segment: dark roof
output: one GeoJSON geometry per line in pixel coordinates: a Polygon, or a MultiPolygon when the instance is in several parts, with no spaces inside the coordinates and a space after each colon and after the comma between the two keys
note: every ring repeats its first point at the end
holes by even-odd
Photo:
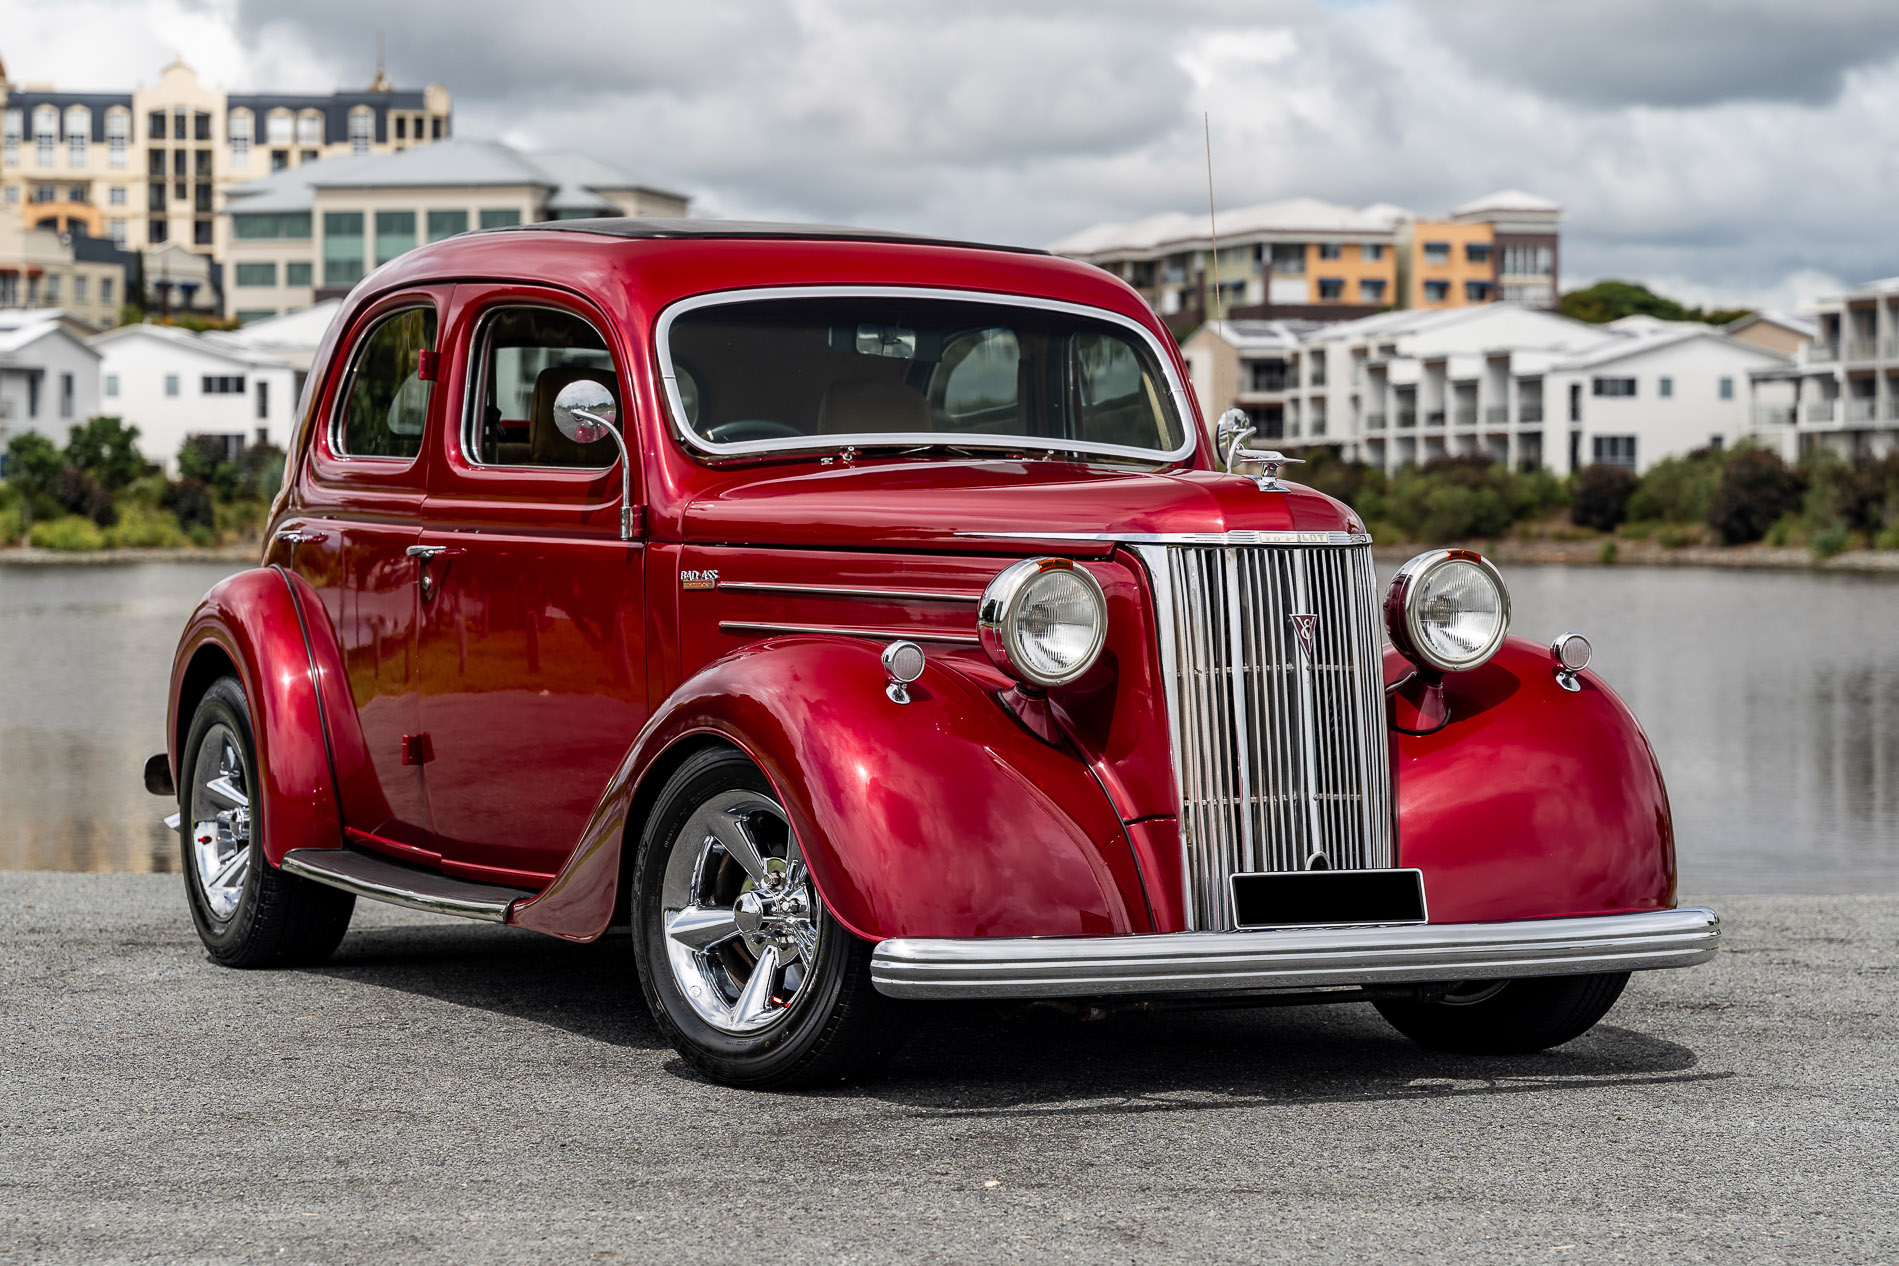
{"type": "Polygon", "coordinates": [[[106,114],[109,109],[116,106],[131,108],[134,100],[131,93],[84,93],[29,91],[8,91],[5,103],[7,110],[20,109],[23,113],[23,143],[31,143],[33,137],[32,113],[35,107],[51,104],[61,112],[60,135],[64,137],[64,113],[67,107],[75,105],[86,106],[91,112],[91,142],[105,143],[106,137],[106,114]]]}
{"type": "Polygon", "coordinates": [[[121,247],[109,237],[98,237],[75,232],[69,238],[76,260],[87,262],[116,264],[129,269],[135,258],[135,253],[121,247]]]}
{"type": "Polygon", "coordinates": [[[494,232],[576,232],[632,239],[737,239],[849,241],[946,246],[1042,255],[1049,253],[1038,248],[993,244],[858,227],[814,224],[656,217],[613,217],[551,221],[490,230],[494,232]]]}
{"type": "MultiPolygon", "coordinates": [[[[425,109],[425,93],[419,90],[396,90],[385,92],[354,91],[320,95],[231,95],[227,97],[227,128],[229,110],[247,109],[260,119],[271,110],[284,109],[296,112],[314,109],[325,115],[325,143],[333,143],[347,139],[347,122],[350,111],[361,104],[374,108],[376,123],[375,143],[385,143],[388,139],[387,110],[419,111],[425,109]]],[[[253,131],[253,145],[264,146],[263,133],[253,131]]]]}

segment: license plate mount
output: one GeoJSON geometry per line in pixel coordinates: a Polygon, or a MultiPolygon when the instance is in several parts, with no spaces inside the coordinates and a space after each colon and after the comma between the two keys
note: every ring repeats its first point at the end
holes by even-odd
{"type": "Polygon", "coordinates": [[[1414,924],[1428,922],[1422,871],[1413,868],[1367,870],[1323,870],[1234,874],[1230,878],[1231,906],[1235,928],[1266,928],[1381,924],[1414,924]]]}

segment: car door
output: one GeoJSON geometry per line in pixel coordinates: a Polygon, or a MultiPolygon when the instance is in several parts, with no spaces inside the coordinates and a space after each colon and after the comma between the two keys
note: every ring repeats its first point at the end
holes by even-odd
{"type": "Polygon", "coordinates": [[[440,435],[419,544],[427,556],[419,617],[420,723],[430,750],[426,773],[436,847],[447,872],[536,888],[557,871],[575,845],[607,781],[647,717],[643,542],[620,540],[621,455],[611,439],[576,446],[554,428],[552,405],[562,386],[584,377],[614,391],[623,427],[633,430],[631,399],[607,322],[571,295],[526,286],[458,286],[440,435]]]}
{"type": "Polygon", "coordinates": [[[319,420],[298,480],[304,514],[280,524],[269,558],[290,567],[313,587],[337,637],[355,711],[355,731],[336,735],[338,745],[361,744],[360,760],[339,759],[344,818],[352,839],[395,854],[429,860],[430,822],[418,748],[416,561],[409,552],[419,539],[429,457],[424,442],[435,406],[433,378],[436,340],[443,303],[452,287],[406,293],[380,302],[359,317],[335,363],[343,367],[317,404],[319,420]]]}

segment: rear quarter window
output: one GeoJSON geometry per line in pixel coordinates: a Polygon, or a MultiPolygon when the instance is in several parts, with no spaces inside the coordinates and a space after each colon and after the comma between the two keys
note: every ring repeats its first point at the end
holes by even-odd
{"type": "Polygon", "coordinates": [[[418,377],[419,353],[435,349],[437,322],[433,308],[421,306],[386,315],[367,331],[356,346],[344,395],[333,432],[332,446],[343,456],[412,459],[419,453],[423,439],[432,384],[418,377]]]}

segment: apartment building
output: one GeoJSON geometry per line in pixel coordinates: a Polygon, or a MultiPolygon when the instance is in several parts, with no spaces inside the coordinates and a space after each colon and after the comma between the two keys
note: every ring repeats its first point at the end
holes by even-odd
{"type": "Polygon", "coordinates": [[[1792,366],[1755,373],[1751,383],[1753,434],[1758,441],[1773,447],[1791,460],[1819,445],[1847,456],[1888,454],[1899,446],[1899,277],[1873,281],[1813,304],[1814,336],[1792,366]]]}
{"type": "Polygon", "coordinates": [[[1168,212],[1127,224],[1098,224],[1054,243],[1053,252],[1096,264],[1129,282],[1177,330],[1214,318],[1349,320],[1392,308],[1452,308],[1510,299],[1521,306],[1555,308],[1559,208],[1554,202],[1510,189],[1467,203],[1443,218],[1427,220],[1387,203],[1359,209],[1303,197],[1220,213],[1212,227],[1206,214],[1168,212]],[[1216,259],[1213,228],[1219,229],[1216,259]]]}
{"type": "Polygon", "coordinates": [[[452,135],[450,94],[438,84],[417,90],[396,89],[380,71],[367,89],[322,95],[232,94],[206,84],[180,59],[165,68],[154,85],[116,92],[60,92],[45,84],[11,85],[0,70],[0,206],[22,213],[29,225],[106,238],[137,251],[172,242],[221,261],[225,249],[218,216],[227,189],[273,171],[336,156],[393,153],[452,135]]]}
{"type": "Polygon", "coordinates": [[[4,474],[4,451],[12,438],[25,433],[40,433],[63,445],[70,427],[99,412],[99,358],[73,323],[57,309],[0,309],[0,475],[4,474]]]}
{"type": "Polygon", "coordinates": [[[228,204],[230,277],[225,289],[227,314],[249,322],[295,311],[326,297],[340,296],[375,268],[424,243],[466,232],[555,219],[601,216],[684,216],[690,202],[685,195],[658,189],[589,156],[567,153],[527,153],[497,142],[455,138],[398,154],[332,158],[290,168],[231,190],[228,204]]]}
{"type": "Polygon", "coordinates": [[[75,240],[91,245],[87,239],[74,239],[50,227],[28,227],[20,215],[0,208],[0,309],[58,309],[96,329],[114,323],[125,296],[125,265],[118,252],[75,249],[75,240]]]}
{"type": "Polygon", "coordinates": [[[302,374],[281,358],[238,343],[217,332],[201,334],[149,322],[118,327],[93,337],[90,347],[98,358],[96,391],[101,411],[118,416],[139,429],[139,449],[145,459],[175,472],[178,453],[187,437],[205,435],[223,438],[227,452],[234,454],[253,442],[286,445],[294,422],[302,374]]]}

